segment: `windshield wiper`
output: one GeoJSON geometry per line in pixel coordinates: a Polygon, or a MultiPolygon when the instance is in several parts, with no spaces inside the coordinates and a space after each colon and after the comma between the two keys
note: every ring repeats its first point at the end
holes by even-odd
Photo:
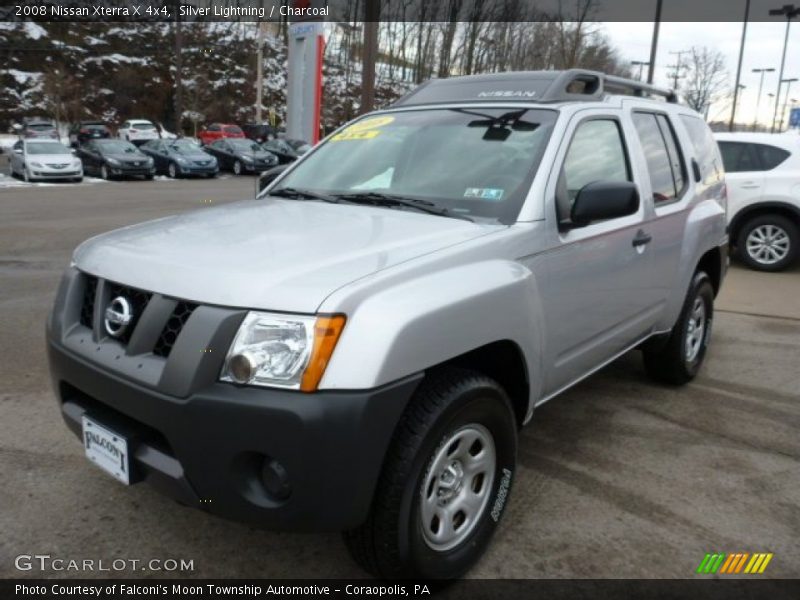
{"type": "Polygon", "coordinates": [[[332,203],[338,203],[339,199],[335,197],[309,190],[290,187],[285,187],[270,191],[268,195],[299,200],[300,199],[305,199],[320,200],[332,203]]]}
{"type": "Polygon", "coordinates": [[[349,202],[356,203],[372,204],[378,206],[401,206],[418,210],[430,214],[474,222],[475,220],[465,215],[452,212],[448,208],[441,207],[430,201],[377,192],[354,192],[335,194],[335,197],[349,202]]]}

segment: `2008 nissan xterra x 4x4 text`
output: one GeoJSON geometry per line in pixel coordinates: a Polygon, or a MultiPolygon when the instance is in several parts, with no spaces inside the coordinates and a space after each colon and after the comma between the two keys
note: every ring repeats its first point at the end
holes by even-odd
{"type": "Polygon", "coordinates": [[[643,350],[645,370],[660,381],[679,385],[693,378],[703,362],[710,336],[714,300],[727,266],[724,174],[716,144],[703,120],[666,90],[589,71],[573,71],[509,73],[436,80],[419,87],[387,109],[370,114],[338,130],[273,181],[257,198],[137,225],[95,237],[78,247],[59,289],[47,330],[52,378],[66,424],[83,439],[87,456],[125,484],[144,480],[182,502],[227,517],[279,529],[341,530],[352,555],[366,570],[383,577],[458,577],[483,553],[511,497],[518,429],[532,419],[535,408],[634,347],[643,350]]]}

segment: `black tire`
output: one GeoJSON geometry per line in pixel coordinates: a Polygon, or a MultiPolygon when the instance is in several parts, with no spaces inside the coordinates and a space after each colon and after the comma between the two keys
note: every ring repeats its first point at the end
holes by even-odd
{"type": "Polygon", "coordinates": [[[643,353],[645,370],[650,377],[657,381],[673,385],[682,385],[690,381],[697,375],[705,357],[710,339],[713,321],[713,310],[714,292],[708,274],[699,270],[694,276],[678,319],[664,343],[655,345],[649,344],[644,347],[643,353]],[[697,343],[697,352],[690,358],[687,354],[687,338],[691,335],[690,327],[697,302],[703,302],[704,320],[702,335],[697,343]]]}
{"type": "MultiPolygon", "coordinates": [[[[478,560],[487,547],[507,504],[516,462],[517,430],[514,415],[507,394],[495,381],[478,373],[462,369],[446,368],[427,374],[402,416],[392,439],[376,489],[371,510],[366,522],[358,528],[344,533],[345,544],[356,562],[374,576],[388,578],[452,579],[461,576],[478,560]],[[489,485],[481,479],[477,486],[485,485],[488,498],[476,512],[475,525],[464,530],[465,537],[454,548],[435,550],[424,537],[422,514],[422,487],[436,456],[447,446],[446,455],[450,452],[450,436],[476,424],[490,433],[495,455],[493,479],[489,485]]],[[[473,487],[478,476],[474,476],[468,485],[462,480],[461,490],[466,485],[473,487]]],[[[431,487],[431,494],[438,498],[439,491],[431,487]]]]}
{"type": "MultiPolygon", "coordinates": [[[[736,241],[737,256],[749,267],[755,270],[774,272],[784,270],[792,264],[798,255],[800,244],[800,233],[796,224],[784,216],[776,214],[765,214],[751,219],[742,226],[738,234],[736,241]],[[751,249],[748,245],[748,238],[765,229],[770,227],[774,231],[780,233],[784,240],[788,240],[788,246],[783,257],[773,262],[767,262],[751,253],[751,249]]],[[[783,251],[782,247],[777,250],[783,251]]]]}
{"type": "Polygon", "coordinates": [[[233,162],[232,172],[237,175],[241,175],[244,171],[242,163],[237,160],[233,162]]]}
{"type": "Polygon", "coordinates": [[[83,177],[78,177],[73,179],[73,182],[77,183],[81,183],[83,181],[83,177]]]}
{"type": "Polygon", "coordinates": [[[147,174],[149,175],[145,175],[144,178],[145,180],[150,181],[154,180],[154,174],[147,174]]]}
{"type": "Polygon", "coordinates": [[[174,162],[170,162],[168,165],[167,172],[168,177],[172,178],[174,179],[178,177],[179,170],[178,170],[177,166],[174,162]]]}
{"type": "Polygon", "coordinates": [[[101,165],[99,172],[100,178],[106,180],[110,180],[111,178],[110,174],[106,165],[101,165]]]}

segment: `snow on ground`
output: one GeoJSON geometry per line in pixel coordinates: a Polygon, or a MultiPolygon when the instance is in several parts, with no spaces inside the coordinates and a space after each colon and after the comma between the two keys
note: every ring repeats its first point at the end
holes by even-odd
{"type": "Polygon", "coordinates": [[[47,37],[48,35],[47,31],[43,28],[37,24],[32,22],[25,22],[24,27],[28,37],[36,40],[42,37],[47,37]]]}

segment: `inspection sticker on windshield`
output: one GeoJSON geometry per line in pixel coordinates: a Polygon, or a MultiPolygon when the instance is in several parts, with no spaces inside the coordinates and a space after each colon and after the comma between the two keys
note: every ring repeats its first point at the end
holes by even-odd
{"type": "Polygon", "coordinates": [[[490,200],[501,200],[505,190],[498,188],[467,188],[464,193],[464,197],[473,198],[478,198],[490,200]]]}
{"type": "Polygon", "coordinates": [[[389,116],[382,117],[372,117],[356,123],[348,127],[343,131],[331,137],[329,141],[365,140],[377,137],[381,132],[380,127],[390,124],[396,118],[389,116]]]}

